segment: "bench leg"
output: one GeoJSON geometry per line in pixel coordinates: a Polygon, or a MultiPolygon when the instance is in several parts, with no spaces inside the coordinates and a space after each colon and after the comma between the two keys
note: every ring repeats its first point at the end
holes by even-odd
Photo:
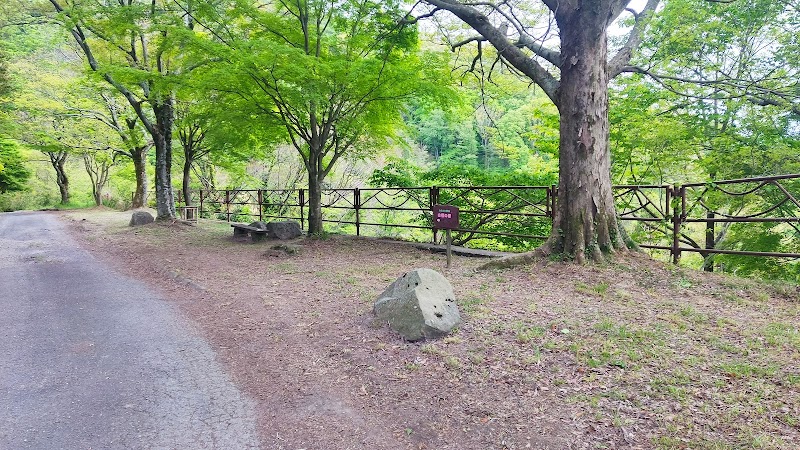
{"type": "Polygon", "coordinates": [[[248,234],[248,231],[243,229],[235,228],[234,229],[234,237],[238,237],[245,236],[248,234]]]}
{"type": "Polygon", "coordinates": [[[266,233],[262,232],[252,232],[250,233],[252,242],[259,242],[265,239],[266,237],[266,233]]]}

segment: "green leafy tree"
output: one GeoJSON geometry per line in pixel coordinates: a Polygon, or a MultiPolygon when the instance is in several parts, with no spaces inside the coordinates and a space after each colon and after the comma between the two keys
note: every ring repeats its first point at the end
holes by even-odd
{"type": "Polygon", "coordinates": [[[152,145],[138,117],[127,104],[111,91],[91,83],[79,86],[84,98],[81,104],[73,104],[68,107],[69,113],[75,116],[93,120],[104,125],[105,130],[90,126],[99,135],[103,135],[110,130],[118,139],[105,135],[106,148],[102,151],[96,146],[83,155],[85,166],[95,187],[94,192],[95,203],[98,203],[99,193],[109,178],[108,170],[116,163],[118,158],[130,159],[133,164],[135,184],[131,205],[131,209],[144,207],[148,192],[147,154],[152,145]],[[98,185],[95,180],[105,180],[98,185]],[[98,157],[98,152],[104,154],[98,157]]]}
{"type": "Polygon", "coordinates": [[[81,2],[66,0],[50,0],[60,20],[78,45],[90,70],[112,86],[126,99],[150,137],[155,148],[155,186],[157,219],[171,219],[176,216],[171,180],[173,128],[175,117],[174,79],[185,68],[181,42],[185,34],[193,25],[187,18],[188,6],[177,2],[132,0],[108,3],[81,2]]]}
{"type": "Polygon", "coordinates": [[[248,0],[240,0],[228,12],[237,16],[223,22],[236,24],[236,29],[226,29],[230,33],[214,32],[218,45],[210,52],[224,62],[215,74],[222,90],[233,90],[244,101],[237,105],[258,115],[263,121],[281,128],[284,139],[292,145],[302,160],[308,175],[309,199],[309,233],[322,232],[321,198],[323,182],[339,160],[346,156],[358,158],[386,146],[400,120],[400,113],[405,102],[424,93],[427,86],[419,73],[426,64],[432,69],[431,78],[441,74],[432,73],[439,64],[434,60],[424,61],[416,54],[417,36],[415,27],[404,22],[405,12],[398,1],[380,2],[362,1],[322,2],[314,1],[280,2],[266,5],[248,0]]]}
{"type": "Polygon", "coordinates": [[[108,184],[111,168],[115,162],[109,149],[85,150],[82,155],[85,169],[91,180],[92,197],[96,206],[101,206],[104,192],[108,184]]]}
{"type": "Polygon", "coordinates": [[[194,83],[181,87],[178,92],[175,125],[183,156],[182,189],[184,201],[187,205],[191,205],[192,173],[200,174],[199,178],[212,182],[213,178],[212,172],[215,167],[226,169],[230,172],[241,172],[250,160],[262,160],[269,147],[273,144],[277,133],[264,125],[259,117],[251,114],[249,108],[243,111],[237,108],[223,108],[219,105],[238,103],[230,94],[214,90],[218,87],[216,78],[207,79],[196,77],[194,83]]]}
{"type": "MultiPolygon", "coordinates": [[[[764,1],[718,4],[699,1],[670,0],[655,17],[635,59],[637,76],[617,83],[612,98],[612,140],[616,179],[629,183],[669,183],[691,181],[733,179],[798,172],[797,153],[800,149],[797,130],[798,102],[795,84],[800,71],[796,56],[799,13],[784,3],[764,1]]],[[[750,224],[719,223],[713,236],[704,236],[690,227],[680,237],[681,244],[701,249],[710,244],[722,249],[741,250],[744,243],[755,245],[748,250],[783,251],[797,245],[797,231],[782,224],[769,229],[750,224]],[[785,236],[784,240],[766,239],[764,233],[785,236]]],[[[768,209],[783,198],[776,189],[759,189],[753,195],[741,196],[722,195],[712,188],[704,203],[706,216],[747,214],[768,209]]],[[[741,264],[746,261],[758,265],[756,259],[707,254],[703,264],[707,271],[716,266],[741,273],[748,271],[741,264]]],[[[781,209],[780,213],[792,216],[797,213],[781,209]]],[[[646,228],[659,228],[653,223],[646,228]]]]}
{"type": "Polygon", "coordinates": [[[0,139],[0,193],[16,191],[21,191],[25,189],[26,183],[31,174],[29,170],[25,167],[25,159],[21,154],[16,143],[7,139],[0,139]]]}
{"type": "MultiPolygon", "coordinates": [[[[541,253],[558,252],[567,254],[579,262],[588,256],[596,260],[625,246],[620,223],[617,219],[611,187],[611,164],[609,147],[608,92],[611,80],[624,73],[641,73],[656,81],[666,81],[670,75],[649,64],[646,58],[631,60],[640,49],[651,18],[661,2],[657,0],[648,0],[640,12],[628,8],[630,0],[542,0],[538,2],[466,2],[455,0],[424,0],[432,8],[422,16],[436,15],[441,11],[450,12],[476,32],[452,43],[454,50],[470,43],[489,43],[496,49],[500,65],[510,66],[540,87],[560,110],[559,173],[559,200],[555,213],[553,231],[549,240],[541,249],[541,253]],[[609,28],[615,21],[628,31],[628,36],[609,44],[609,28]],[[561,47],[557,50],[550,45],[556,42],[561,47]]],[[[749,97],[753,103],[765,104],[776,103],[792,109],[798,97],[791,87],[794,83],[782,74],[739,78],[729,74],[714,83],[716,89],[749,97]]],[[[697,0],[668,0],[658,14],[667,14],[673,4],[684,5],[683,17],[694,26],[707,9],[714,16],[731,6],[745,13],[749,5],[697,0]]],[[[708,80],[677,76],[671,76],[675,82],[708,87],[708,80]]],[[[796,13],[796,8],[784,2],[774,2],[785,13],[796,13]]],[[[663,28],[677,42],[684,36],[668,26],[663,28]]],[[[655,44],[666,57],[674,53],[654,39],[655,44]]],[[[716,29],[707,32],[725,35],[716,29]]],[[[725,74],[725,70],[714,70],[718,74],[725,74]]]]}
{"type": "Polygon", "coordinates": [[[4,51],[0,48],[0,98],[1,98],[7,95],[11,92],[11,83],[9,74],[8,69],[8,64],[7,57],[4,51]]]}

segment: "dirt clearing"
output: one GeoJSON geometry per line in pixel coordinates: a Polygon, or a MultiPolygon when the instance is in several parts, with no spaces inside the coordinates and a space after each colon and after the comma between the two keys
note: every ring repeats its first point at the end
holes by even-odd
{"type": "Polygon", "coordinates": [[[154,224],[133,229],[127,226],[131,213],[91,211],[64,214],[74,233],[96,257],[163,290],[199,328],[239,386],[258,403],[261,444],[268,449],[424,448],[477,449],[503,448],[580,449],[609,448],[800,448],[800,303],[796,286],[763,283],[673,267],[634,253],[602,266],[579,266],[547,261],[512,270],[475,272],[482,260],[455,256],[452,269],[445,269],[445,257],[402,244],[344,236],[299,241],[296,255],[270,249],[274,242],[250,243],[234,241],[228,224],[202,220],[198,225],[154,224]],[[371,316],[372,301],[386,286],[407,271],[422,266],[443,272],[455,289],[464,324],[455,334],[438,341],[407,343],[371,316]]]}

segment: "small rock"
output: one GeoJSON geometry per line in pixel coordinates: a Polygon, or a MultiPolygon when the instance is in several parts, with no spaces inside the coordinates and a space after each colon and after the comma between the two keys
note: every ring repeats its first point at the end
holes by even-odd
{"type": "Polygon", "coordinates": [[[132,215],[129,226],[136,226],[148,224],[153,223],[155,219],[149,212],[145,211],[135,211],[132,215]]]}
{"type": "Polygon", "coordinates": [[[391,328],[409,341],[413,341],[444,336],[462,322],[451,284],[439,273],[433,270],[424,268],[414,270],[405,274],[390,285],[375,301],[373,313],[380,319],[388,322],[391,328]]]}
{"type": "Polygon", "coordinates": [[[278,244],[271,247],[272,250],[282,251],[286,254],[293,255],[300,253],[300,246],[289,244],[278,244]]]}

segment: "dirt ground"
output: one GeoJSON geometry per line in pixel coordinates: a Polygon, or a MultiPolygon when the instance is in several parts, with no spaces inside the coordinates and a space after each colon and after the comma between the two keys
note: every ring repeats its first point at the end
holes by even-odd
{"type": "Polygon", "coordinates": [[[252,243],[234,240],[228,224],[202,220],[196,227],[180,223],[127,227],[130,214],[96,210],[62,214],[76,237],[99,259],[162,290],[200,330],[241,389],[258,402],[260,438],[265,449],[484,449],[505,448],[564,449],[625,448],[800,448],[800,306],[796,286],[757,283],[722,275],[710,275],[657,262],[637,253],[623,256],[608,264],[579,266],[549,261],[505,271],[475,271],[484,260],[455,256],[452,269],[445,268],[445,257],[398,243],[346,236],[299,240],[297,254],[271,249],[275,242],[252,243]],[[453,335],[437,341],[407,343],[372,316],[371,307],[377,295],[394,279],[419,266],[442,272],[454,286],[464,323],[453,335]]]}

